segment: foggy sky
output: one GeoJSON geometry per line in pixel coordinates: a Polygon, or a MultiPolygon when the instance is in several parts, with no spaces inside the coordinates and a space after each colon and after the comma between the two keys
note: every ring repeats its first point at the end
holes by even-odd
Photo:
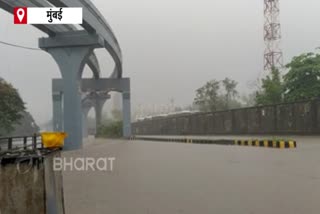
{"type": "MultiPolygon", "coordinates": [[[[117,37],[123,52],[124,62],[124,76],[131,78],[133,107],[138,105],[167,104],[172,97],[176,104],[184,106],[192,103],[195,89],[212,79],[220,80],[229,77],[239,82],[239,90],[244,93],[252,90],[250,82],[264,75],[263,66],[263,53],[264,49],[263,34],[263,0],[117,0],[92,0],[111,26],[117,37]]],[[[14,48],[0,45],[1,68],[0,76],[10,82],[18,89],[27,105],[28,110],[40,124],[52,118],[51,85],[51,79],[60,77],[58,67],[50,55],[42,51],[33,51],[14,48]]],[[[316,0],[281,0],[282,46],[286,63],[293,57],[303,52],[313,51],[320,46],[320,28],[317,22],[320,18],[320,2],[316,0]]],[[[38,38],[46,35],[31,26],[13,25],[13,16],[0,9],[0,40],[27,46],[37,47],[38,38]]],[[[105,49],[96,50],[104,77],[108,77],[114,65],[111,58],[105,49]]],[[[89,78],[92,74],[90,70],[86,68],[84,75],[89,78]]]]}

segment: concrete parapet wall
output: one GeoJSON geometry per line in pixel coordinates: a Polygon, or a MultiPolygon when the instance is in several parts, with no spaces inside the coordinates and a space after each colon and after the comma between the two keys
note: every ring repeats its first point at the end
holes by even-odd
{"type": "Polygon", "coordinates": [[[55,152],[42,156],[38,156],[33,155],[29,156],[1,156],[0,173],[0,180],[1,184],[0,189],[0,214],[24,214],[28,213],[41,214],[63,214],[64,212],[62,178],[61,172],[57,172],[53,171],[53,157],[60,156],[60,152],[55,152]]]}
{"type": "Polygon", "coordinates": [[[215,112],[197,113],[172,116],[154,118],[136,122],[132,124],[132,131],[134,135],[199,135],[222,134],[232,134],[236,135],[241,134],[254,134],[258,135],[273,134],[281,135],[300,134],[304,135],[313,134],[320,134],[320,100],[311,100],[302,102],[288,103],[275,105],[246,108],[215,112]]]}

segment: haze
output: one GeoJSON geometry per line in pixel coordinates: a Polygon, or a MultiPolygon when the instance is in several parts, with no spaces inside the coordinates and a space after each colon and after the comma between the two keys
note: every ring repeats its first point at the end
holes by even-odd
{"type": "MultiPolygon", "coordinates": [[[[264,49],[263,34],[263,0],[130,0],[93,0],[95,4],[110,24],[120,43],[124,58],[124,76],[131,78],[133,108],[142,105],[159,105],[169,103],[169,99],[174,99],[177,105],[184,106],[192,103],[195,93],[193,92],[208,80],[229,77],[239,82],[239,92],[246,93],[252,90],[250,82],[264,75],[263,66],[263,53],[264,49]]],[[[10,47],[1,45],[1,65],[0,76],[13,84],[20,92],[29,110],[38,123],[47,122],[52,116],[51,87],[51,79],[61,77],[58,68],[51,56],[43,51],[33,51],[10,47]]],[[[294,56],[303,52],[314,51],[316,47],[320,46],[320,29],[316,20],[320,19],[320,2],[315,0],[281,0],[282,45],[286,63],[294,56]]],[[[37,47],[38,37],[47,36],[31,26],[13,25],[13,16],[0,9],[0,40],[7,42],[33,47],[37,47]]],[[[105,49],[96,50],[104,77],[108,77],[113,68],[113,62],[105,49]]],[[[92,74],[87,67],[84,75],[89,78],[92,74]]]]}

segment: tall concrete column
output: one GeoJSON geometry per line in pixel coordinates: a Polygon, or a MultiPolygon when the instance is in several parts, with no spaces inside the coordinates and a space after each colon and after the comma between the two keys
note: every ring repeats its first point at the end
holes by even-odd
{"type": "Polygon", "coordinates": [[[96,121],[96,129],[98,129],[102,124],[102,113],[103,107],[108,98],[98,98],[96,101],[95,105],[96,121]]]}
{"type": "Polygon", "coordinates": [[[92,49],[87,47],[73,47],[71,48],[56,48],[48,49],[48,51],[53,57],[59,66],[63,81],[64,89],[64,129],[68,135],[65,141],[65,149],[69,150],[78,149],[82,147],[82,113],[81,102],[80,79],[80,71],[83,69],[84,61],[90,52],[91,54],[92,49]]]}
{"type": "Polygon", "coordinates": [[[49,53],[54,59],[59,66],[63,81],[64,93],[63,99],[64,121],[64,130],[68,136],[65,141],[64,150],[73,150],[82,148],[83,141],[82,140],[82,116],[81,93],[80,81],[81,79],[81,74],[85,64],[90,54],[92,54],[93,49],[97,47],[104,47],[104,42],[97,34],[89,34],[83,31],[74,32],[62,33],[54,37],[42,38],[39,41],[39,47],[49,53]]]}
{"type": "Polygon", "coordinates": [[[131,136],[131,108],[130,97],[130,93],[129,91],[126,91],[122,92],[122,105],[123,125],[123,135],[126,139],[127,138],[131,136]]]}
{"type": "Polygon", "coordinates": [[[96,122],[96,129],[97,129],[101,126],[102,122],[102,112],[103,104],[99,101],[97,101],[95,106],[96,122]]]}
{"type": "Polygon", "coordinates": [[[63,118],[62,99],[62,93],[60,92],[53,92],[52,96],[53,108],[53,130],[56,131],[62,131],[63,129],[63,118]]]}

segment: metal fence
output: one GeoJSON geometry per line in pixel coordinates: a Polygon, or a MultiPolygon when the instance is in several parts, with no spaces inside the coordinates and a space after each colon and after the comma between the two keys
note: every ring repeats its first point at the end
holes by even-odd
{"type": "Polygon", "coordinates": [[[187,115],[179,115],[175,116],[159,117],[136,122],[132,123],[132,130],[134,135],[199,135],[222,134],[300,134],[304,135],[311,134],[320,134],[320,100],[310,100],[298,102],[256,107],[229,110],[225,111],[199,113],[195,113],[187,115]]]}
{"type": "Polygon", "coordinates": [[[43,146],[41,142],[41,138],[40,135],[36,134],[35,134],[31,136],[25,136],[5,137],[1,137],[0,140],[0,153],[3,152],[18,150],[35,150],[38,148],[42,148],[43,146]]]}

